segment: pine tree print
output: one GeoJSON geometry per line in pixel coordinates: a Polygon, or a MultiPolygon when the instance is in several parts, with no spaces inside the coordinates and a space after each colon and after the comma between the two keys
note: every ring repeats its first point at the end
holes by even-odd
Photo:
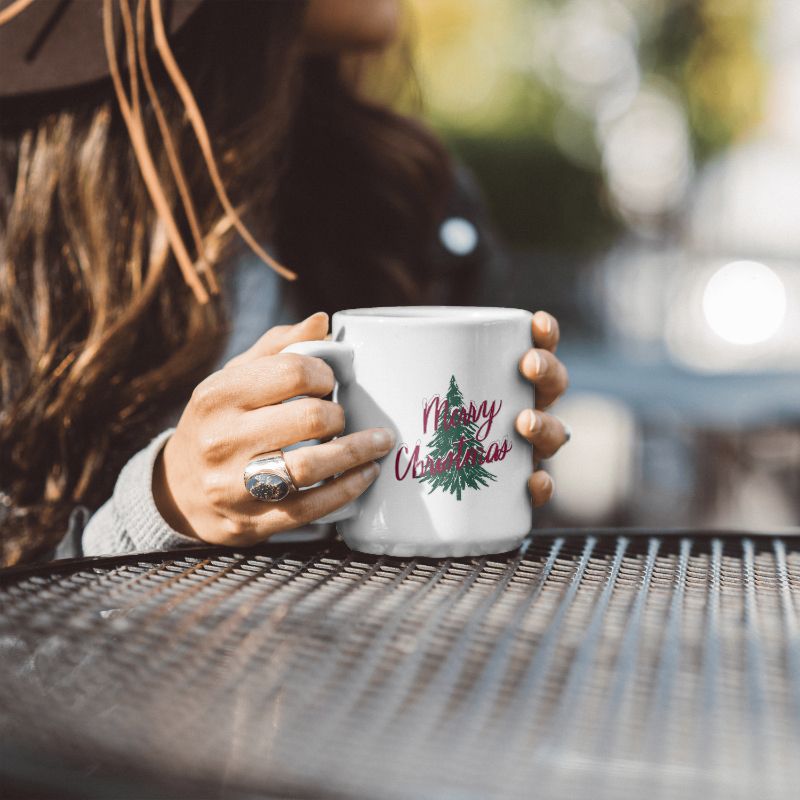
{"type": "Polygon", "coordinates": [[[427,445],[429,458],[445,460],[452,453],[452,463],[449,468],[440,472],[426,472],[419,480],[430,485],[430,494],[437,488],[455,495],[460,502],[463,491],[468,488],[479,489],[488,485],[488,480],[497,480],[482,464],[485,454],[483,443],[475,439],[479,424],[473,421],[464,423],[460,421],[448,427],[445,423],[445,416],[452,419],[454,409],[463,408],[464,399],[454,376],[451,376],[446,399],[447,403],[442,405],[434,436],[427,445]],[[456,460],[459,450],[459,443],[463,435],[464,441],[461,447],[462,468],[457,468],[456,460]],[[473,457],[465,459],[466,455],[471,452],[475,453],[473,457]]]}

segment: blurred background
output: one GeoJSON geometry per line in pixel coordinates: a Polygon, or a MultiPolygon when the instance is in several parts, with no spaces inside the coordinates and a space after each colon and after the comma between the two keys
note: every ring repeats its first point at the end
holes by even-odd
{"type": "Polygon", "coordinates": [[[537,525],[592,525],[605,524],[777,528],[800,523],[800,9],[796,0],[411,0],[415,55],[427,117],[479,181],[495,226],[510,249],[514,268],[506,290],[507,304],[551,311],[561,319],[563,342],[560,353],[571,371],[572,389],[554,411],[573,427],[573,442],[550,463],[557,489],[552,507],[538,514],[537,525]]]}

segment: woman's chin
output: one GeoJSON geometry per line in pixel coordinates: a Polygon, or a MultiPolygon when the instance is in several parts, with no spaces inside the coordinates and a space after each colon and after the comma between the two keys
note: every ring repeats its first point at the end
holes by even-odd
{"type": "Polygon", "coordinates": [[[307,9],[304,24],[304,39],[309,51],[317,53],[328,53],[378,51],[388,47],[397,37],[400,26],[401,7],[398,0],[311,0],[307,9]]]}

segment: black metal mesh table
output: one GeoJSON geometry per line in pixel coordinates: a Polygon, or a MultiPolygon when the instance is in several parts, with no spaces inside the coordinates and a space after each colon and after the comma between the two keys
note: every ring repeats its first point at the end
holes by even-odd
{"type": "Polygon", "coordinates": [[[90,560],[4,573],[0,587],[0,697],[4,750],[3,777],[21,781],[32,757],[75,766],[83,783],[127,776],[104,795],[152,795],[408,798],[577,797],[722,797],[796,798],[800,784],[800,538],[701,534],[556,534],[537,534],[516,553],[476,559],[404,560],[357,555],[338,544],[265,547],[239,552],[217,549],[90,560]]]}

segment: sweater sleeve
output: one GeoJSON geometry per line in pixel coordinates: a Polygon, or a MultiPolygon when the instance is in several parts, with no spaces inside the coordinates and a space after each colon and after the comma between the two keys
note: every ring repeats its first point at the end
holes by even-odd
{"type": "Polygon", "coordinates": [[[122,553],[171,549],[201,544],[198,540],[178,533],[161,516],[156,506],[152,490],[152,477],[156,458],[175,428],[168,428],[153,439],[149,444],[130,459],[119,474],[113,493],[109,500],[92,515],[83,531],[83,552],[84,556],[109,555],[122,553]]]}

